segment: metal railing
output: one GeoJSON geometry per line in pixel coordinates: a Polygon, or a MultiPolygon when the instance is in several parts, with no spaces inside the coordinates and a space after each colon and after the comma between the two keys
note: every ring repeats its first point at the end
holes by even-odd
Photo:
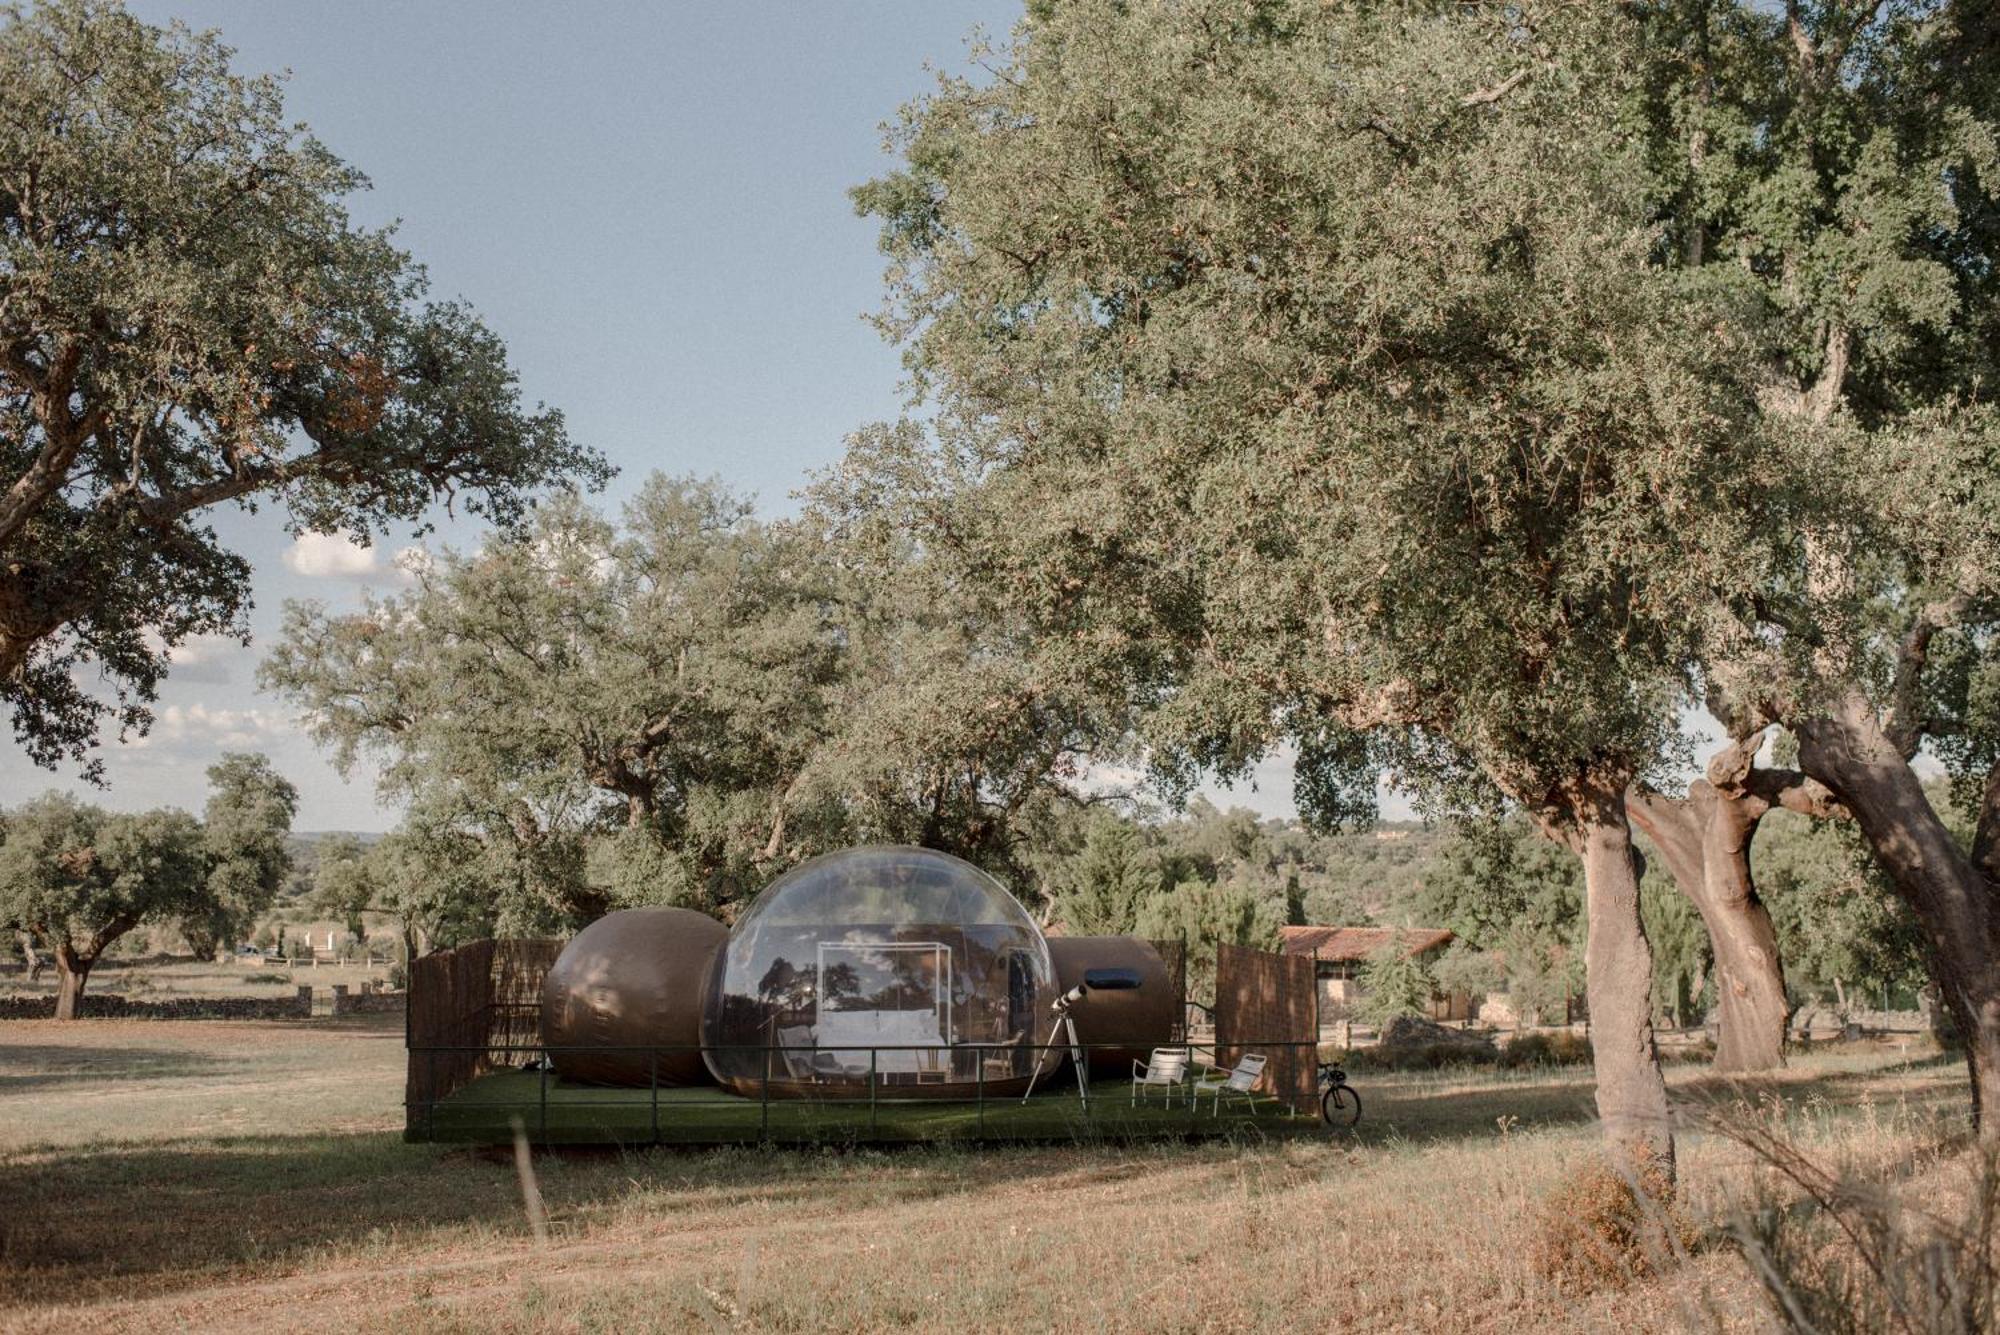
{"type": "Polygon", "coordinates": [[[1210,1045],[1189,1045],[1189,1078],[1171,1087],[1135,1086],[1130,1068],[1079,1082],[1074,1055],[1113,1052],[1144,1061],[1149,1052],[1128,1043],[825,1046],[776,1044],[550,1047],[537,1043],[411,1045],[410,1062],[440,1061],[479,1073],[436,1097],[411,1097],[406,1104],[406,1139],[504,1142],[516,1123],[536,1143],[861,1143],[871,1141],[1087,1139],[1232,1132],[1247,1122],[1273,1130],[1316,1110],[1317,1043],[1302,1040],[1234,1041],[1223,1056],[1264,1055],[1268,1064],[1254,1095],[1212,1093],[1212,1084],[1227,1073],[1210,1045]],[[649,1079],[634,1085],[583,1084],[562,1079],[554,1059],[571,1055],[581,1058],[631,1057],[649,1072],[649,1079]],[[705,1053],[717,1056],[733,1087],[676,1084],[659,1077],[678,1058],[705,1053]],[[822,1055],[834,1055],[838,1070],[799,1074],[822,1055]]]}

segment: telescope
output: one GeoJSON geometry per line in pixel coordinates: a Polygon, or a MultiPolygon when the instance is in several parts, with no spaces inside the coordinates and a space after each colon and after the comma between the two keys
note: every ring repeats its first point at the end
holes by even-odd
{"type": "MultiPolygon", "coordinates": [[[[1066,1032],[1071,1059],[1076,1071],[1080,1098],[1087,1113],[1089,1105],[1088,1071],[1085,1053],[1078,1040],[1071,1011],[1072,1006],[1086,998],[1093,988],[1093,981],[1086,979],[1057,997],[1052,1003],[1051,1012],[1054,1018],[1044,1052],[1055,1045],[1058,1035],[1066,1032]]],[[[1022,1098],[1024,1105],[1032,1095],[1044,1062],[1038,1059],[1022,1098]]],[[[1109,986],[1116,988],[1124,985],[1114,981],[1109,986]]]]}

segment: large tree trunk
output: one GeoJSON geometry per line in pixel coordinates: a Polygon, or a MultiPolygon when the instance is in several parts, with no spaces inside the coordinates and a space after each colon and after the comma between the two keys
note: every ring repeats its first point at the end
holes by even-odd
{"type": "Polygon", "coordinates": [[[1757,894],[1751,875],[1749,846],[1758,818],[1749,814],[1741,799],[1713,798],[1713,813],[1706,819],[1703,890],[1696,904],[1709,931],[1715,958],[1719,1029],[1715,1067],[1724,1072],[1766,1072],[1782,1066],[1785,1026],[1789,1010],[1775,930],[1769,911],[1757,894]]]}
{"type": "Polygon", "coordinates": [[[78,1017],[82,997],[89,973],[96,958],[82,956],[66,945],[59,945],[54,953],[59,982],[54,1018],[58,1020],[72,1020],[78,1017]]]}
{"type": "Polygon", "coordinates": [[[1709,936],[1714,954],[1719,1036],[1714,1066],[1724,1072],[1765,1072],[1782,1066],[1785,1023],[1789,1011],[1773,921],[1755,889],[1749,854],[1754,831],[1770,803],[1745,791],[1724,791],[1705,780],[1697,780],[1684,799],[1669,798],[1649,790],[1633,789],[1626,802],[1632,818],[1660,849],[1677,886],[1697,908],[1709,936]]]}
{"type": "Polygon", "coordinates": [[[1673,1173],[1674,1147],[1665,1085],[1656,1050],[1651,1019],[1652,953],[1641,922],[1638,871],[1620,786],[1592,794],[1575,814],[1575,846],[1584,863],[1587,913],[1586,990],[1598,1109],[1607,1139],[1622,1153],[1673,1173]]]}
{"type": "MultiPolygon", "coordinates": [[[[1898,892],[1919,919],[1939,992],[1965,1043],[1972,1090],[1973,1116],[1983,1142],[2000,1144],[2000,1117],[1982,1117],[1985,1108],[2000,1108],[2000,903],[1979,862],[1962,851],[1930,804],[1903,751],[1889,735],[1874,707],[1856,691],[1849,691],[1822,716],[1794,723],[1804,769],[1831,789],[1852,814],[1898,892]]],[[[1987,833],[1994,813],[1982,812],[1982,833],[1987,833]]]]}

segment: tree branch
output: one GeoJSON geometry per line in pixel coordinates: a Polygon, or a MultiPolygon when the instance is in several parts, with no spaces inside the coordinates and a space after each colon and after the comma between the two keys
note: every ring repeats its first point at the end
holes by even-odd
{"type": "Polygon", "coordinates": [[[2000,886],[2000,761],[1996,761],[1989,769],[1977,818],[1971,854],[1971,861],[1991,885],[2000,886]]]}
{"type": "Polygon", "coordinates": [[[93,409],[79,418],[71,414],[68,403],[82,355],[81,343],[67,343],[42,376],[14,347],[6,350],[3,361],[27,390],[31,409],[43,429],[43,443],[34,461],[0,499],[0,548],[22,529],[51,495],[62,486],[81,447],[102,425],[102,412],[93,409]]]}
{"type": "Polygon", "coordinates": [[[1661,851],[1677,884],[1700,886],[1703,874],[1703,858],[1697,813],[1691,800],[1666,796],[1644,784],[1635,784],[1626,789],[1625,804],[1628,817],[1661,851]]]}
{"type": "Polygon", "coordinates": [[[1929,648],[1936,633],[1955,624],[1970,606],[1971,600],[1965,593],[1958,593],[1924,606],[1899,646],[1884,731],[1905,760],[1915,757],[1926,731],[1926,723],[1921,710],[1922,675],[1927,665],[1929,648]]]}
{"type": "Polygon", "coordinates": [[[1529,77],[1532,67],[1524,67],[1497,84],[1477,90],[1463,97],[1459,104],[1461,108],[1468,108],[1496,103],[1529,77]]]}
{"type": "Polygon", "coordinates": [[[1801,772],[1787,769],[1756,769],[1750,773],[1745,791],[1772,805],[1817,819],[1846,819],[1850,815],[1829,788],[1801,772]]]}

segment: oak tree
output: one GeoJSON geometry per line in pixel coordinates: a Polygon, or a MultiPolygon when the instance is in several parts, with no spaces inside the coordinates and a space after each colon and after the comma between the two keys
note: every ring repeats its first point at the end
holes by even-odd
{"type": "Polygon", "coordinates": [[[142,922],[171,920],[202,909],[209,903],[209,871],[200,823],[185,811],[161,810],[138,814],[111,814],[62,794],[53,793],[7,812],[5,844],[0,844],[0,916],[19,924],[49,952],[59,973],[56,1019],[74,1019],[91,971],[108,947],[142,922]]]}
{"type": "Polygon", "coordinates": [[[1993,260],[2000,233],[2000,36],[1987,5],[1940,0],[1791,0],[1775,5],[1699,0],[1634,8],[1653,55],[1643,113],[1663,233],[1658,262],[1716,301],[1716,337],[1742,350],[1736,375],[1754,390],[1759,419],[1738,444],[1792,477],[1787,504],[1745,516],[1789,540],[1753,598],[1718,607],[1706,663],[1713,707],[1738,741],[1780,721],[1797,736],[1800,768],[1843,805],[1924,928],[1935,976],[1968,1044],[1976,1114],[2000,1099],[2000,771],[1977,748],[1959,753],[1961,775],[1983,790],[1971,849],[1959,847],[1911,762],[1928,743],[1946,751],[1968,722],[1952,700],[1955,675],[1992,654],[2000,607],[2000,474],[1992,467],[2000,426],[1989,399],[2000,343],[2000,281],[1993,260]]]}
{"type": "Polygon", "coordinates": [[[571,442],[556,411],[524,407],[501,340],[462,304],[428,300],[424,273],[385,231],[355,225],[344,201],[368,181],[285,115],[277,80],[240,74],[216,34],[146,25],[111,0],[52,0],[0,7],[0,692],[28,756],[49,767],[69,757],[95,778],[102,765],[89,754],[106,722],[142,732],[172,648],[194,634],[244,635],[250,565],[211,525],[217,507],[278,506],[290,530],[375,535],[398,523],[419,528],[437,501],[508,526],[522,519],[532,490],[564,479],[594,485],[608,472],[598,455],[571,442]],[[111,686],[111,702],[87,687],[86,665],[111,686]]]}
{"type": "Polygon", "coordinates": [[[1036,5],[984,82],[948,81],[907,111],[893,139],[903,168],[856,193],[882,224],[890,297],[883,319],[930,410],[927,434],[888,430],[858,440],[847,467],[878,480],[870,496],[1023,610],[1042,653],[1080,677],[1115,677],[1142,712],[1155,763],[1170,778],[1241,771],[1282,737],[1298,744],[1301,808],[1328,820],[1370,811],[1385,766],[1436,810],[1504,799],[1583,860],[1599,1106],[1609,1137],[1670,1160],[1670,1123],[1650,1026],[1651,974],[1623,793],[1668,747],[1707,610],[1761,568],[1755,525],[1698,518],[1756,512],[1767,480],[1732,443],[1755,421],[1706,295],[1656,264],[1655,186],[1629,116],[1649,70],[1644,34],[1620,8],[1550,4],[1354,7],[1280,3],[1105,4],[1036,5]]]}

